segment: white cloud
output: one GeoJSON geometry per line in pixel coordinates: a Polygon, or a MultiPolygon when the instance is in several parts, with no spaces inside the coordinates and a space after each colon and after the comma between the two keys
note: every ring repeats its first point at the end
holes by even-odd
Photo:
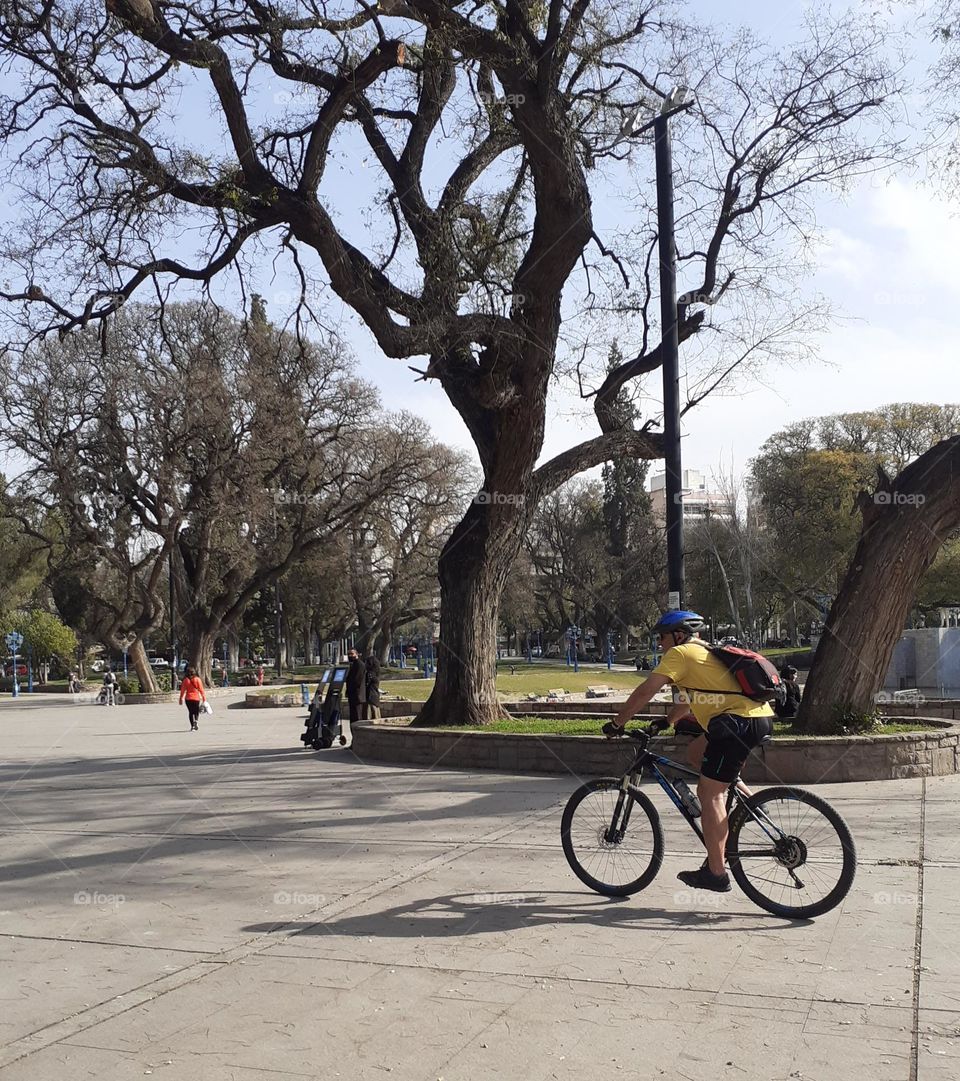
{"type": "Polygon", "coordinates": [[[826,274],[837,276],[848,282],[859,284],[865,279],[871,254],[870,246],[860,238],[853,236],[838,227],[825,230],[821,258],[822,271],[826,274]]]}

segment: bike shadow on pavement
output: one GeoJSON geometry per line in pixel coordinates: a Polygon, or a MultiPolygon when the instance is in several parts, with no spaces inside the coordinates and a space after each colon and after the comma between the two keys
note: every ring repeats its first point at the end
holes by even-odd
{"type": "Polygon", "coordinates": [[[746,898],[734,892],[726,894],[697,893],[681,887],[675,892],[683,894],[686,902],[674,909],[646,905],[621,898],[600,898],[564,891],[545,893],[487,893],[438,895],[360,915],[322,917],[320,912],[311,920],[309,913],[299,920],[253,924],[241,928],[246,933],[275,933],[295,938],[302,935],[389,938],[448,937],[509,932],[532,926],[583,925],[627,929],[708,930],[740,933],[746,930],[779,929],[810,926],[814,921],[790,919],[757,912],[746,898]]]}

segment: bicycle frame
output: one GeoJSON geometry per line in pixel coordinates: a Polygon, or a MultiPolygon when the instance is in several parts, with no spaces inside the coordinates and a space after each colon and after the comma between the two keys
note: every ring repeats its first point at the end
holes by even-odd
{"type": "MultiPolygon", "coordinates": [[[[704,836],[696,818],[685,808],[671,781],[671,776],[684,776],[698,781],[700,775],[698,771],[664,756],[655,754],[647,749],[649,734],[643,733],[639,736],[631,735],[641,743],[633,763],[623,776],[620,791],[634,795],[640,794],[639,783],[645,772],[653,777],[668,796],[678,811],[700,840],[705,846],[704,836]],[[670,771],[670,775],[664,774],[665,769],[670,771]]],[[[773,842],[784,838],[785,834],[761,811],[757,813],[747,802],[739,791],[740,778],[738,774],[726,793],[728,815],[735,805],[743,808],[773,842]]],[[[772,854],[766,850],[741,851],[740,856],[765,856],[772,854]]],[[[618,801],[614,816],[614,822],[619,816],[622,802],[618,801]]],[[[629,808],[619,831],[625,830],[629,817],[629,808]]]]}

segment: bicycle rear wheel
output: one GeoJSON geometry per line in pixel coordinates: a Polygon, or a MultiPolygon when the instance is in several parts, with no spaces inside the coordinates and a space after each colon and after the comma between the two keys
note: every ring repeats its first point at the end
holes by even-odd
{"type": "Polygon", "coordinates": [[[564,853],[574,873],[590,888],[607,896],[627,896],[645,888],[656,875],[662,863],[664,843],[659,815],[648,797],[640,793],[623,793],[620,778],[608,778],[588,782],[574,792],[567,804],[561,820],[561,839],[564,853]]]}
{"type": "Polygon", "coordinates": [[[823,799],[800,788],[778,786],[755,793],[746,802],[758,817],[759,823],[741,803],[731,817],[727,852],[730,871],[744,893],[761,908],[774,914],[791,918],[811,918],[825,913],[840,903],[851,887],[856,869],[856,848],[848,827],[842,817],[823,799]]]}

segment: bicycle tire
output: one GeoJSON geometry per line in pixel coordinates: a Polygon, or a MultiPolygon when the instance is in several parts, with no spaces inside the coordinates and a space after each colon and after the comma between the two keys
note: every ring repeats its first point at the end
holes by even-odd
{"type": "MultiPolygon", "coordinates": [[[[815,901],[798,905],[788,904],[770,897],[755,884],[739,853],[744,829],[755,827],[755,821],[741,804],[731,817],[727,853],[730,872],[746,896],[761,908],[775,915],[798,919],[819,917],[840,904],[849,891],[855,876],[857,860],[856,847],[848,826],[840,814],[825,800],[803,789],[790,786],[777,786],[756,792],[745,801],[755,810],[763,809],[766,804],[771,811],[774,803],[802,804],[819,814],[821,826],[824,818],[836,833],[836,846],[822,856],[824,867],[835,863],[838,854],[840,861],[839,874],[835,883],[823,897],[815,901]]],[[[805,867],[808,881],[818,865],[807,861],[812,847],[810,829],[804,830],[807,840],[800,834],[804,818],[798,812],[795,837],[803,844],[804,858],[797,868],[805,867]]],[[[778,882],[772,879],[760,879],[779,891],[782,899],[786,890],[795,888],[790,881],[778,882]]],[[[771,857],[768,865],[774,871],[786,869],[786,864],[771,857]]],[[[752,858],[746,857],[748,868],[752,858]]],[[[757,835],[763,832],[756,828],[757,835]]]]}
{"type": "MultiPolygon", "coordinates": [[[[664,841],[662,828],[658,812],[648,797],[641,793],[628,793],[625,798],[631,803],[629,825],[634,826],[636,807],[642,808],[647,822],[640,828],[650,828],[649,861],[641,874],[626,881],[607,881],[594,875],[585,867],[577,853],[577,846],[572,834],[575,827],[575,817],[586,799],[597,792],[610,792],[613,796],[606,820],[598,808],[591,810],[591,820],[576,830],[586,837],[595,836],[598,846],[596,851],[617,852],[619,846],[603,841],[601,834],[610,825],[613,807],[621,788],[622,778],[605,778],[587,782],[572,794],[565,807],[561,821],[561,841],[565,856],[572,870],[583,883],[596,892],[606,896],[624,897],[644,889],[658,873],[663,859],[664,841]]],[[[646,857],[646,845],[637,859],[641,866],[646,857]]],[[[604,860],[608,872],[611,859],[604,860]]],[[[633,827],[631,836],[639,836],[633,827]]]]}

